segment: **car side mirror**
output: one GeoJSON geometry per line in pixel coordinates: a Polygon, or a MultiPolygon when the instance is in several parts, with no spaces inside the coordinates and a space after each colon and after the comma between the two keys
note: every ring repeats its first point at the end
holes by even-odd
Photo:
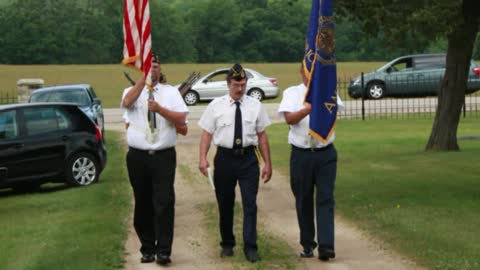
{"type": "Polygon", "coordinates": [[[206,83],[208,82],[208,79],[206,79],[201,82],[206,83]]]}
{"type": "Polygon", "coordinates": [[[100,105],[101,105],[101,100],[97,98],[96,97],[93,101],[93,104],[100,105]]]}
{"type": "Polygon", "coordinates": [[[386,70],[387,73],[391,73],[393,71],[392,67],[388,67],[386,70]]]}

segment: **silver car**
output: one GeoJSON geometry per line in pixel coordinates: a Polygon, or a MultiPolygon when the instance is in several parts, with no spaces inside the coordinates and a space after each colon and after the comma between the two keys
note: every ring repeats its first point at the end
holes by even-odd
{"type": "MultiPolygon", "coordinates": [[[[193,82],[192,86],[186,92],[183,96],[184,100],[187,105],[193,105],[200,101],[208,101],[220,96],[226,95],[229,91],[226,80],[226,78],[229,68],[222,68],[209,73],[206,75],[193,82]]],[[[254,70],[246,68],[245,70],[248,78],[246,94],[259,100],[275,98],[279,95],[279,89],[277,85],[277,79],[275,78],[267,77],[254,70]]]]}

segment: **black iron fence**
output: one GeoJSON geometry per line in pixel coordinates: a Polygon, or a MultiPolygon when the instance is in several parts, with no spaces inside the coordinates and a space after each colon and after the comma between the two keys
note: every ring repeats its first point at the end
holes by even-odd
{"type": "Polygon", "coordinates": [[[0,93],[0,104],[7,104],[18,103],[18,99],[17,95],[15,95],[7,92],[5,93],[0,93]]]}
{"type": "MultiPolygon", "coordinates": [[[[364,90],[359,94],[354,92],[351,86],[351,80],[338,78],[337,81],[337,90],[340,97],[345,105],[345,109],[338,114],[339,117],[345,119],[394,119],[417,118],[434,118],[437,107],[438,98],[435,93],[440,85],[441,78],[417,79],[403,79],[397,78],[386,83],[379,83],[377,88],[373,87],[373,84],[367,84],[360,82],[360,85],[355,88],[364,90]],[[378,90],[383,92],[382,97],[377,99],[371,97],[379,94],[378,90]],[[390,90],[394,91],[389,93],[390,90]]],[[[465,94],[465,102],[463,108],[463,117],[467,116],[480,117],[480,84],[480,75],[470,79],[467,85],[469,94],[465,94]]]]}
{"type": "MultiPolygon", "coordinates": [[[[340,97],[345,105],[345,109],[338,114],[339,118],[348,119],[394,119],[417,118],[433,118],[437,109],[438,99],[436,96],[419,97],[408,97],[414,94],[413,88],[419,91],[426,85],[431,84],[432,80],[418,80],[403,80],[397,79],[396,83],[402,87],[397,89],[409,89],[410,94],[398,97],[389,97],[389,85],[383,85],[386,97],[378,99],[368,98],[368,94],[365,90],[360,97],[353,98],[349,94],[349,88],[351,81],[345,78],[337,78],[337,90],[340,97]]],[[[471,116],[480,118],[480,91],[472,91],[474,90],[480,90],[480,75],[473,80],[469,80],[470,94],[465,95],[465,102],[463,108],[463,117],[471,116]],[[475,83],[478,83],[478,88],[475,89],[475,83]]],[[[18,103],[18,96],[6,91],[0,93],[0,104],[18,103]]],[[[439,78],[433,81],[439,85],[440,80],[439,78]]],[[[368,85],[359,88],[366,89],[372,85],[368,85]]]]}

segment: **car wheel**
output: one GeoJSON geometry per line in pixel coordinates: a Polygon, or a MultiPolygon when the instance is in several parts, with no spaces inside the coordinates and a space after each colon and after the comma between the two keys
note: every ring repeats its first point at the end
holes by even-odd
{"type": "Polygon", "coordinates": [[[260,101],[264,98],[264,94],[262,90],[257,88],[253,88],[255,89],[251,89],[248,93],[248,95],[260,101]]]}
{"type": "Polygon", "coordinates": [[[99,165],[97,161],[91,154],[85,153],[77,153],[71,157],[67,163],[66,172],[67,184],[71,186],[87,186],[97,181],[99,177],[100,169],[99,165]]]}
{"type": "Polygon", "coordinates": [[[385,95],[385,87],[382,83],[378,82],[372,82],[367,85],[367,94],[369,98],[374,99],[380,99],[384,97],[385,95]]]}
{"type": "Polygon", "coordinates": [[[198,102],[199,98],[198,94],[195,92],[190,90],[185,94],[184,99],[185,103],[190,106],[193,105],[194,105],[198,102]]]}

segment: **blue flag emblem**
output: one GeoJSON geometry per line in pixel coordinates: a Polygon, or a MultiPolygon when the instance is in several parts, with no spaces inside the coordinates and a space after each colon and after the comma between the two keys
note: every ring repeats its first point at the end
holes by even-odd
{"type": "Polygon", "coordinates": [[[336,88],[337,82],[335,50],[335,25],[333,21],[333,0],[312,0],[312,6],[306,38],[306,43],[305,54],[303,64],[304,71],[308,79],[307,92],[305,98],[306,105],[311,107],[309,128],[311,135],[323,143],[327,143],[334,131],[336,123],[337,109],[337,92],[336,88]]]}

